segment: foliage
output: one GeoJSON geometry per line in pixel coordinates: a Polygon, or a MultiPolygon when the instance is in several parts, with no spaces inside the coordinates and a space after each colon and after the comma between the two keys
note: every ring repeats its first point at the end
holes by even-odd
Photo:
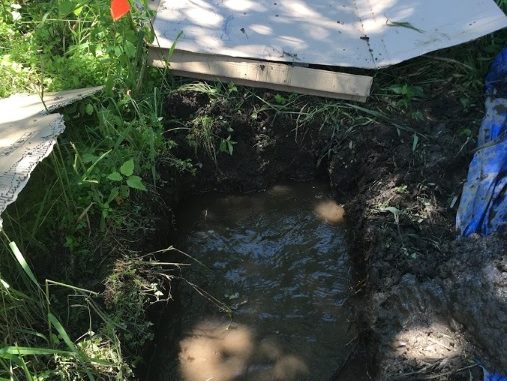
{"type": "Polygon", "coordinates": [[[406,84],[395,84],[388,87],[387,89],[394,94],[398,95],[400,98],[399,103],[406,108],[410,105],[411,101],[417,99],[424,97],[424,92],[422,87],[409,85],[405,83],[406,84]]]}
{"type": "MultiPolygon", "coordinates": [[[[160,178],[158,167],[162,164],[175,173],[191,170],[191,163],[174,157],[175,142],[165,137],[162,115],[164,77],[158,71],[146,69],[146,43],[153,39],[148,1],[137,2],[129,15],[114,24],[109,13],[110,1],[54,0],[32,1],[0,0],[0,98],[21,91],[38,93],[43,97],[46,92],[104,84],[103,94],[67,107],[64,111],[67,130],[48,159],[39,166],[19,200],[3,214],[4,228],[28,255],[28,261],[39,264],[37,273],[47,276],[55,275],[69,284],[88,284],[97,289],[110,270],[115,275],[113,264],[117,257],[139,256],[126,249],[142,241],[155,225],[154,214],[148,205],[156,203],[160,178]]],[[[124,283],[108,281],[107,298],[116,300],[106,312],[100,307],[101,295],[68,286],[55,293],[34,284],[35,274],[23,273],[31,282],[2,280],[3,311],[10,311],[11,318],[0,322],[0,330],[6,332],[0,343],[0,377],[12,379],[126,379],[131,377],[133,360],[150,335],[150,324],[143,318],[148,294],[160,291],[154,286],[146,290],[141,275],[149,277],[147,272],[141,272],[132,283],[127,275],[117,275],[124,283]],[[77,298],[80,302],[66,307],[68,298],[77,298]],[[83,323],[95,316],[82,336],[83,323]],[[62,324],[56,317],[66,314],[68,318],[62,324]],[[128,353],[128,365],[123,353],[128,353]]],[[[0,273],[15,274],[21,263],[3,255],[0,259],[0,273]]],[[[124,259],[130,266],[124,271],[136,271],[142,261],[124,259]]],[[[167,282],[168,278],[158,277],[156,281],[167,282]]],[[[22,268],[31,269],[25,261],[22,268]]]]}
{"type": "MultiPolygon", "coordinates": [[[[116,338],[115,327],[102,319],[104,329],[109,330],[108,334],[96,333],[89,329],[76,346],[60,321],[54,314],[49,287],[42,288],[18,247],[5,236],[5,243],[9,248],[16,266],[16,274],[10,274],[14,282],[21,280],[24,290],[19,292],[5,276],[0,276],[0,295],[2,299],[0,326],[5,336],[0,344],[0,378],[14,380],[36,380],[48,379],[71,380],[82,379],[95,380],[94,374],[100,375],[106,379],[127,379],[133,373],[121,356],[121,351],[116,338]],[[33,367],[39,362],[32,359],[45,359],[55,364],[51,367],[33,367]]],[[[75,295],[80,297],[82,302],[81,306],[87,309],[90,317],[100,319],[103,314],[93,299],[96,293],[58,283],[58,286],[71,288],[75,295]]],[[[90,321],[90,329],[94,322],[90,321]]]]}
{"type": "Polygon", "coordinates": [[[132,14],[115,23],[111,19],[109,11],[110,0],[98,0],[91,2],[76,0],[52,0],[21,2],[10,0],[2,0],[0,35],[0,53],[4,67],[23,67],[24,73],[15,72],[16,83],[4,83],[0,89],[1,97],[22,90],[41,91],[42,87],[47,91],[106,84],[106,91],[110,96],[114,87],[125,86],[139,92],[142,82],[145,63],[144,41],[152,41],[153,35],[149,20],[151,13],[147,9],[148,2],[143,0],[141,8],[134,7],[132,14]],[[14,11],[17,16],[13,17],[14,11]]]}
{"type": "MultiPolygon", "coordinates": [[[[161,113],[163,96],[157,83],[164,83],[156,70],[146,71],[145,43],[153,39],[147,0],[133,8],[133,12],[116,23],[112,22],[109,12],[109,0],[87,2],[76,0],[51,0],[36,2],[21,2],[2,0],[2,15],[4,19],[0,28],[0,41],[16,41],[12,44],[1,44],[0,57],[17,71],[13,83],[2,82],[2,96],[20,90],[40,92],[105,84],[104,94],[65,109],[67,132],[61,139],[44,170],[41,181],[50,184],[47,197],[37,200],[35,196],[19,208],[9,210],[6,220],[13,225],[15,238],[22,243],[28,232],[31,238],[50,236],[52,241],[62,241],[71,253],[82,250],[98,225],[103,240],[111,232],[123,231],[135,236],[129,209],[143,197],[142,193],[148,190],[154,191],[159,180],[157,168],[160,162],[169,163],[176,172],[192,169],[188,161],[176,159],[171,153],[176,143],[164,137],[161,113]],[[29,226],[16,226],[16,221],[35,209],[37,217],[29,226]],[[13,9],[20,15],[13,18],[13,9]]],[[[40,249],[47,245],[39,242],[40,249]]]]}
{"type": "Polygon", "coordinates": [[[105,282],[106,289],[104,293],[106,306],[110,310],[116,311],[112,318],[116,325],[129,328],[121,332],[121,338],[127,342],[134,342],[144,345],[154,337],[150,329],[153,324],[145,319],[144,312],[146,305],[161,301],[166,301],[172,297],[169,287],[174,277],[173,271],[183,265],[178,263],[157,261],[155,254],[163,256],[171,253],[173,249],[169,248],[145,255],[125,255],[115,261],[113,270],[105,282]]]}

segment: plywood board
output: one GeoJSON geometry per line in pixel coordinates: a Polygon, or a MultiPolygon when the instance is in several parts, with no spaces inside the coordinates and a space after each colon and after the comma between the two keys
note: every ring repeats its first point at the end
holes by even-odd
{"type": "Polygon", "coordinates": [[[372,83],[372,77],[312,69],[284,64],[244,59],[222,56],[175,51],[168,62],[166,49],[152,48],[149,53],[149,62],[152,66],[163,67],[169,64],[172,72],[177,75],[186,76],[208,80],[218,80],[225,81],[232,80],[238,84],[259,87],[268,88],[279,91],[292,91],[304,94],[359,101],[365,102],[369,94],[372,83]]]}
{"type": "Polygon", "coordinates": [[[155,46],[169,49],[182,31],[183,33],[176,45],[179,50],[208,54],[286,62],[293,62],[363,68],[378,68],[394,64],[432,51],[466,42],[507,26],[507,18],[492,0],[254,0],[156,0],[160,2],[154,24],[157,37],[155,46]]]}

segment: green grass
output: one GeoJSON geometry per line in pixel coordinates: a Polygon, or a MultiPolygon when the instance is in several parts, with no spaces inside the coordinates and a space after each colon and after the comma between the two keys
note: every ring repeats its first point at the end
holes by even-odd
{"type": "MultiPolygon", "coordinates": [[[[0,345],[0,378],[12,380],[58,379],[63,380],[82,379],[95,380],[97,375],[129,375],[131,371],[128,365],[122,360],[119,346],[111,341],[116,338],[113,327],[106,320],[102,320],[104,330],[109,330],[107,334],[87,332],[76,345],[53,312],[49,283],[43,288],[15,243],[4,234],[5,245],[9,247],[16,272],[9,274],[13,282],[0,274],[0,296],[2,301],[0,311],[0,328],[4,336],[0,345]],[[12,284],[19,284],[24,291],[17,290],[12,284]],[[51,368],[46,365],[52,363],[51,368]]],[[[87,308],[91,316],[100,319],[100,309],[93,300],[97,293],[59,283],[52,283],[53,286],[68,288],[81,297],[82,307],[87,308]]]]}
{"type": "Polygon", "coordinates": [[[88,1],[68,0],[24,1],[0,0],[0,98],[18,92],[40,93],[97,85],[106,85],[103,93],[65,108],[66,132],[61,136],[50,157],[38,166],[27,188],[16,202],[3,214],[4,230],[10,236],[0,250],[1,305],[0,332],[5,333],[0,340],[0,378],[19,380],[129,379],[136,359],[151,334],[150,327],[144,316],[146,304],[160,297],[159,292],[170,279],[143,270],[143,263],[132,249],[141,246],[155,229],[154,208],[158,207],[159,165],[163,163],[176,173],[192,169],[188,161],[175,158],[172,152],[176,144],[163,136],[162,109],[165,80],[158,70],[146,70],[146,42],[151,40],[150,11],[136,9],[117,23],[112,22],[109,12],[109,0],[88,1]],[[41,286],[37,274],[58,279],[41,286]],[[12,250],[11,240],[17,242],[21,250],[12,250]],[[106,278],[107,299],[101,292],[106,278]],[[136,273],[135,281],[128,281],[130,272],[136,273]],[[156,280],[161,284],[147,289],[156,280]],[[119,261],[129,266],[115,265],[119,261]]]}

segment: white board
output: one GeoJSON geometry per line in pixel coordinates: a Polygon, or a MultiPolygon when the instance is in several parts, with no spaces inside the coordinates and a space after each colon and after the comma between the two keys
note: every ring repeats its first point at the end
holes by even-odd
{"type": "MultiPolygon", "coordinates": [[[[65,91],[57,93],[50,93],[44,96],[44,105],[38,95],[17,94],[5,99],[0,99],[0,216],[9,204],[14,202],[28,181],[31,174],[39,162],[50,154],[56,141],[58,135],[64,131],[65,127],[62,114],[48,114],[48,112],[64,106],[89,96],[101,90],[102,86],[93,88],[65,91]]],[[[0,230],[2,226],[2,221],[0,217],[0,230]]]]}
{"type": "Polygon", "coordinates": [[[436,50],[467,42],[507,26],[507,18],[492,0],[256,0],[161,0],[154,23],[157,38],[153,46],[169,49],[179,34],[183,33],[176,43],[177,49],[192,52],[276,61],[363,68],[378,68],[394,64],[436,50]]]}

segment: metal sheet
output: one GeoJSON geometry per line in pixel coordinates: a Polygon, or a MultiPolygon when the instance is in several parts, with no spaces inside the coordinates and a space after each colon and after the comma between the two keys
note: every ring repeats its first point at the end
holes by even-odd
{"type": "Polygon", "coordinates": [[[394,64],[432,51],[466,42],[507,26],[507,18],[492,0],[322,0],[161,0],[154,24],[157,37],[155,46],[170,48],[179,34],[183,32],[176,44],[177,49],[193,52],[286,62],[292,62],[364,68],[377,68],[394,64]]]}

